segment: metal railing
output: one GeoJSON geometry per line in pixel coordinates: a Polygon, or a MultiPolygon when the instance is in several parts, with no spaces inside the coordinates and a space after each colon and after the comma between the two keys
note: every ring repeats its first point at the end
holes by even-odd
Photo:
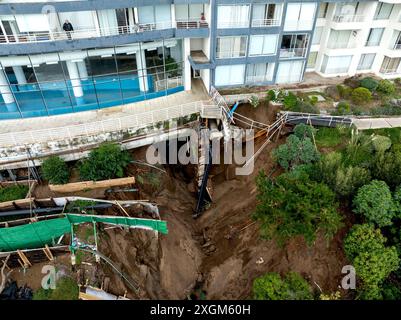
{"type": "Polygon", "coordinates": [[[241,58],[246,56],[246,52],[245,50],[235,51],[237,50],[234,50],[230,51],[217,51],[216,54],[216,58],[218,59],[235,58],[241,58]]]}
{"type": "Polygon", "coordinates": [[[209,26],[207,21],[206,20],[196,19],[180,19],[176,20],[176,28],[179,29],[191,29],[208,28],[209,26]]]}
{"type": "Polygon", "coordinates": [[[308,47],[304,47],[300,48],[294,48],[284,49],[280,49],[280,58],[291,58],[304,57],[306,56],[307,48],[308,47]]]}
{"type": "Polygon", "coordinates": [[[249,20],[245,20],[247,21],[218,21],[217,26],[218,29],[225,28],[245,28],[249,27],[249,20]]]}
{"type": "Polygon", "coordinates": [[[364,20],[364,15],[336,15],[333,17],[333,21],[336,22],[341,22],[339,23],[346,22],[363,22],[364,20]]]}
{"type": "Polygon", "coordinates": [[[251,25],[253,27],[262,27],[279,26],[280,24],[280,19],[253,19],[251,25]]]}
{"type": "Polygon", "coordinates": [[[159,122],[187,116],[197,113],[205,114],[209,114],[209,111],[216,113],[215,104],[208,101],[201,100],[180,105],[168,107],[150,111],[138,113],[111,119],[91,122],[74,125],[27,131],[11,132],[0,134],[0,147],[18,146],[30,144],[44,143],[51,141],[63,141],[81,136],[90,136],[110,132],[116,132],[133,128],[139,129],[148,127],[159,122]]]}
{"type": "Polygon", "coordinates": [[[104,28],[83,28],[68,32],[62,31],[31,32],[8,35],[0,35],[0,43],[11,43],[40,42],[64,40],[70,40],[90,38],[109,36],[140,33],[148,31],[168,29],[173,27],[172,21],[164,21],[160,22],[141,24],[141,23],[132,25],[104,28]]]}
{"type": "Polygon", "coordinates": [[[176,76],[178,77],[164,79],[155,81],[155,85],[156,91],[160,91],[172,88],[177,88],[175,87],[183,86],[183,77],[181,76],[176,76]]]}
{"type": "Polygon", "coordinates": [[[327,46],[330,49],[344,49],[355,48],[356,46],[356,42],[352,41],[344,42],[336,42],[332,41],[334,42],[329,42],[327,46]]]}

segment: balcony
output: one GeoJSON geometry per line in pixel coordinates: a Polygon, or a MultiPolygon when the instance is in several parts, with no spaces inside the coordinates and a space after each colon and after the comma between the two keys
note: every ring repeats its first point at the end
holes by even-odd
{"type": "Polygon", "coordinates": [[[303,47],[299,48],[284,48],[280,49],[280,58],[288,59],[295,58],[301,58],[306,56],[307,49],[306,47],[303,47]]]}
{"type": "Polygon", "coordinates": [[[209,25],[207,21],[206,20],[196,19],[177,19],[175,27],[176,27],[176,36],[179,37],[208,37],[209,35],[209,25]]]}
{"type": "Polygon", "coordinates": [[[251,25],[253,27],[269,27],[280,26],[280,19],[253,19],[251,25]]]}
{"type": "Polygon", "coordinates": [[[191,65],[191,67],[195,70],[208,69],[212,68],[212,64],[210,60],[205,54],[203,51],[199,50],[194,50],[190,52],[189,61],[191,65]]]}
{"type": "Polygon", "coordinates": [[[347,41],[349,42],[330,42],[327,44],[327,48],[330,49],[352,49],[356,47],[356,42],[352,41],[347,41]]]}
{"type": "Polygon", "coordinates": [[[54,32],[50,31],[42,32],[22,33],[9,35],[0,35],[0,43],[32,43],[53,41],[85,39],[91,38],[111,36],[130,34],[136,34],[150,31],[159,30],[172,29],[172,21],[161,22],[131,25],[106,28],[84,29],[77,29],[71,32],[54,32]]]}
{"type": "Polygon", "coordinates": [[[362,15],[336,15],[333,17],[333,21],[337,23],[346,23],[351,22],[349,23],[356,22],[364,22],[364,18],[366,18],[362,15]]]}

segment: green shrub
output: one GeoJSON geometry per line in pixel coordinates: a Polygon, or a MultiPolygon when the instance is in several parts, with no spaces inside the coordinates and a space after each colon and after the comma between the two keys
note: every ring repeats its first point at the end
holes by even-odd
{"type": "Polygon", "coordinates": [[[313,138],[317,131],[313,126],[301,123],[301,124],[296,125],[294,128],[294,133],[299,139],[308,138],[313,139],[313,138]]]}
{"type": "Polygon", "coordinates": [[[399,86],[400,84],[401,86],[401,78],[399,77],[395,79],[394,78],[394,83],[399,86]]]}
{"type": "Polygon", "coordinates": [[[5,187],[0,187],[0,202],[12,201],[25,198],[29,190],[28,186],[24,185],[19,185],[15,184],[17,185],[12,185],[5,187]]]}
{"type": "Polygon", "coordinates": [[[249,99],[249,103],[253,106],[251,107],[257,108],[259,105],[260,104],[259,97],[255,95],[252,95],[249,99]]]}
{"type": "Polygon", "coordinates": [[[285,96],[283,100],[283,104],[286,110],[294,111],[294,110],[297,105],[298,101],[298,97],[294,94],[291,92],[289,92],[288,95],[285,96]]]}
{"type": "Polygon", "coordinates": [[[341,85],[337,85],[337,90],[340,97],[344,99],[348,99],[350,97],[353,90],[350,87],[341,85]]]}
{"type": "Polygon", "coordinates": [[[342,101],[338,103],[337,108],[337,114],[340,115],[345,115],[350,114],[351,110],[350,104],[344,101],[342,101]]]}
{"type": "Polygon", "coordinates": [[[395,209],[392,197],[392,195],[388,186],[384,181],[372,180],[369,184],[362,186],[358,191],[356,196],[353,200],[354,209],[353,211],[358,214],[364,215],[369,222],[376,223],[379,227],[391,225],[395,213],[394,209],[395,209]]]}
{"type": "Polygon", "coordinates": [[[302,276],[295,272],[290,272],[282,279],[278,273],[272,272],[255,279],[253,283],[253,295],[256,300],[312,300],[313,298],[311,287],[308,283],[302,276]]]}
{"type": "Polygon", "coordinates": [[[318,102],[318,97],[316,96],[312,96],[310,98],[309,96],[309,101],[314,107],[318,102]]]}
{"type": "Polygon", "coordinates": [[[269,90],[268,92],[267,90],[266,96],[266,100],[269,101],[273,101],[273,102],[277,101],[277,99],[276,94],[274,90],[269,90]]]}
{"type": "Polygon", "coordinates": [[[45,179],[49,181],[49,183],[54,184],[64,184],[69,182],[70,173],[68,167],[64,160],[57,156],[51,156],[45,160],[42,164],[42,172],[45,179]]]}
{"type": "Polygon", "coordinates": [[[129,154],[125,151],[121,151],[120,146],[112,143],[105,143],[90,152],[89,157],[81,162],[79,166],[79,171],[81,180],[94,180],[94,181],[107,179],[120,178],[124,176],[124,170],[131,160],[129,154]]]}
{"type": "Polygon", "coordinates": [[[397,270],[399,263],[398,255],[395,247],[385,247],[386,239],[381,233],[380,229],[376,229],[370,224],[364,224],[360,225],[354,225],[344,240],[344,251],[348,258],[356,269],[356,274],[363,282],[360,299],[380,299],[381,297],[379,286],[389,275],[393,271],[397,270]]]}
{"type": "Polygon", "coordinates": [[[365,77],[367,78],[362,79],[360,83],[360,86],[365,88],[372,92],[375,91],[378,86],[379,82],[375,79],[370,77],[365,77]]]}
{"type": "Polygon", "coordinates": [[[310,163],[319,159],[319,154],[315,147],[310,138],[299,139],[296,135],[292,135],[287,138],[286,143],[273,150],[273,157],[278,163],[282,167],[287,170],[292,168],[297,165],[310,163]]]}
{"type": "Polygon", "coordinates": [[[372,158],[372,176],[376,179],[384,181],[391,187],[394,188],[401,184],[401,152],[397,152],[392,149],[386,152],[377,154],[372,158]]]}
{"type": "Polygon", "coordinates": [[[46,290],[42,288],[33,293],[33,300],[78,300],[79,294],[79,288],[75,280],[69,277],[63,277],[57,281],[55,290],[49,289],[46,290]]]}
{"type": "Polygon", "coordinates": [[[382,93],[385,94],[391,94],[395,92],[395,86],[391,81],[384,79],[382,81],[381,79],[379,83],[378,84],[377,91],[382,93]]]}
{"type": "Polygon", "coordinates": [[[372,139],[372,145],[374,150],[379,153],[382,153],[386,151],[391,148],[392,143],[390,138],[385,136],[377,135],[375,135],[372,139]]]}
{"type": "Polygon", "coordinates": [[[360,104],[365,104],[369,102],[372,98],[372,96],[371,92],[367,89],[362,87],[357,87],[359,88],[354,89],[351,94],[351,98],[353,102],[353,103],[360,104]]]}
{"type": "Polygon", "coordinates": [[[274,180],[269,178],[261,171],[257,177],[256,182],[258,192],[257,197],[258,203],[253,217],[260,221],[260,233],[263,238],[271,239],[275,238],[279,245],[283,245],[288,240],[296,236],[302,236],[310,246],[315,239],[318,231],[322,231],[327,239],[331,239],[343,224],[341,215],[337,212],[338,204],[335,199],[335,195],[325,184],[310,180],[308,176],[302,172],[294,175],[292,171],[279,176],[274,180]]]}

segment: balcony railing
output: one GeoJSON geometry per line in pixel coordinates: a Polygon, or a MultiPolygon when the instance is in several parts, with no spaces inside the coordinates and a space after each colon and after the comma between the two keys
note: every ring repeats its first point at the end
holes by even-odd
{"type": "Polygon", "coordinates": [[[208,28],[209,26],[207,21],[206,20],[194,19],[178,19],[176,22],[176,28],[179,29],[191,29],[208,28]]]}
{"type": "Polygon", "coordinates": [[[217,28],[245,28],[249,27],[249,22],[248,20],[246,21],[218,21],[217,24],[217,28]]]}
{"type": "Polygon", "coordinates": [[[355,48],[356,46],[356,42],[350,41],[346,42],[329,42],[327,46],[330,49],[346,49],[355,48]]]}
{"type": "Polygon", "coordinates": [[[306,57],[307,47],[303,47],[301,48],[296,48],[284,49],[280,49],[280,58],[287,58],[287,59],[291,58],[306,57]]]}
{"type": "Polygon", "coordinates": [[[396,74],[398,69],[399,68],[381,68],[380,71],[380,73],[385,74],[396,74]]]}
{"type": "Polygon", "coordinates": [[[240,50],[242,51],[217,51],[216,54],[216,58],[219,59],[237,58],[242,58],[246,56],[246,51],[244,50],[240,50]]]}
{"type": "Polygon", "coordinates": [[[172,21],[163,21],[165,22],[160,22],[122,26],[107,28],[84,28],[75,30],[70,32],[62,31],[54,32],[50,31],[30,33],[22,33],[10,35],[0,35],[0,43],[15,43],[19,42],[23,43],[28,42],[44,42],[49,41],[70,40],[111,36],[125,34],[132,34],[145,32],[147,31],[160,30],[172,28],[172,21]]]}
{"type": "Polygon", "coordinates": [[[254,27],[264,27],[279,26],[280,24],[280,19],[253,19],[252,22],[251,26],[254,27]]]}
{"type": "Polygon", "coordinates": [[[362,15],[336,15],[333,17],[333,21],[336,22],[363,22],[364,20],[364,16],[362,15]]]}

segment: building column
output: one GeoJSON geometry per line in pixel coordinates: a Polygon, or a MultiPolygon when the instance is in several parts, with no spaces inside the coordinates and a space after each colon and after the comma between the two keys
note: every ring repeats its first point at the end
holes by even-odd
{"type": "Polygon", "coordinates": [[[66,61],[66,64],[68,71],[74,95],[78,104],[82,102],[83,102],[83,91],[81,83],[79,76],[78,68],[76,63],[71,61],[66,61]]]}
{"type": "Polygon", "coordinates": [[[8,111],[12,112],[17,111],[17,109],[16,102],[12,93],[12,90],[7,80],[4,70],[0,68],[0,93],[6,105],[8,111]]]}
{"type": "Polygon", "coordinates": [[[21,85],[27,84],[27,81],[23,70],[21,66],[16,66],[12,67],[14,73],[16,77],[18,84],[21,85]]]}
{"type": "Polygon", "coordinates": [[[79,76],[81,80],[87,80],[88,78],[88,74],[86,66],[85,61],[78,61],[77,64],[78,69],[79,73],[79,76]]]}
{"type": "Polygon", "coordinates": [[[135,53],[136,58],[136,62],[138,71],[139,84],[139,87],[141,92],[145,92],[149,90],[147,72],[146,65],[145,50],[140,50],[135,53]]]}
{"type": "Polygon", "coordinates": [[[184,66],[184,87],[185,91],[191,90],[191,66],[189,61],[190,51],[190,38],[184,38],[183,44],[184,66]]]}

